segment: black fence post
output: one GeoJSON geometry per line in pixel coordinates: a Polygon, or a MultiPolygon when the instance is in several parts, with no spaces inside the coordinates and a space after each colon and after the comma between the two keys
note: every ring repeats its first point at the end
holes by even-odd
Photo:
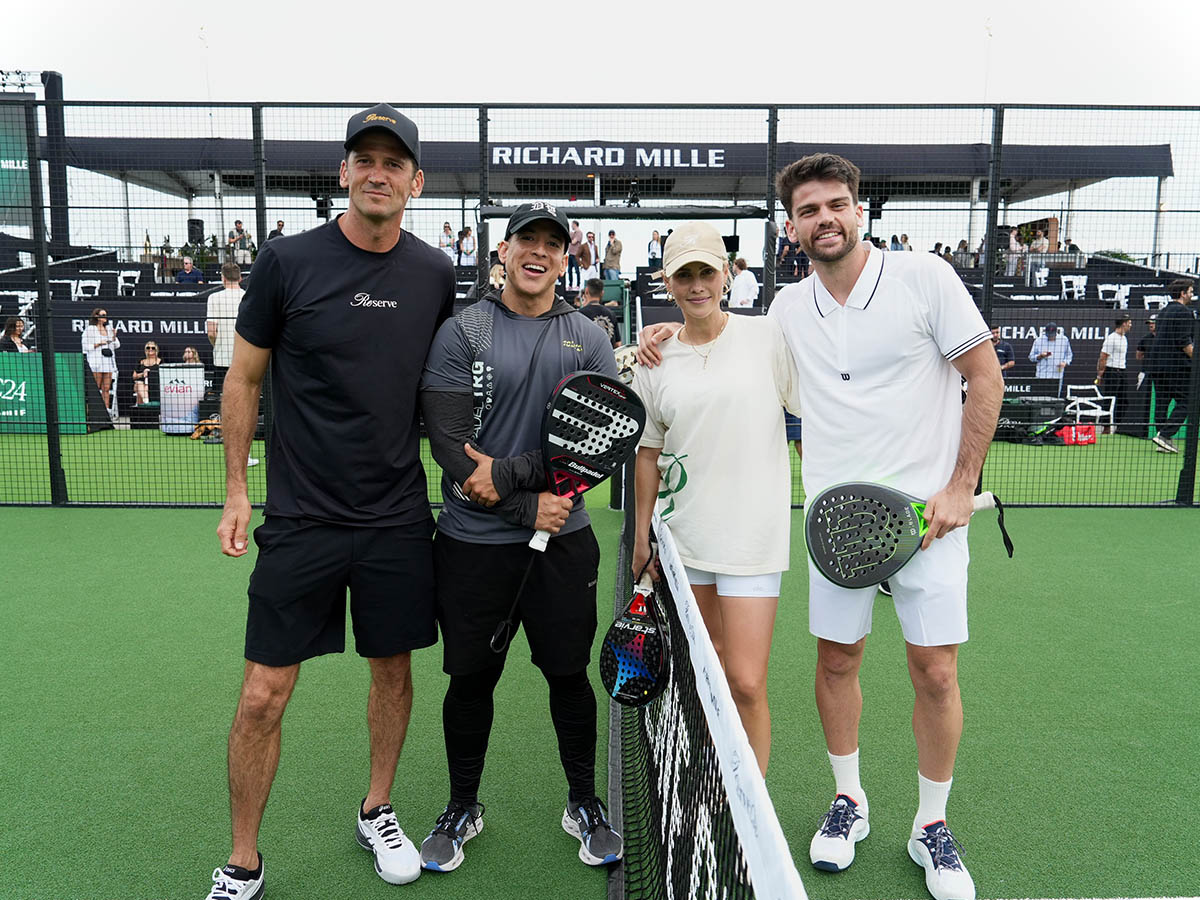
{"type": "Polygon", "coordinates": [[[763,275],[762,295],[764,308],[768,308],[774,298],[776,287],[776,251],[778,230],[774,218],[776,200],[775,179],[777,168],[777,154],[778,108],[772,105],[768,110],[767,161],[765,200],[767,220],[764,224],[763,275]]]}
{"type": "MultiPolygon", "coordinates": [[[[479,147],[480,159],[479,182],[479,208],[489,205],[489,170],[490,162],[488,148],[488,106],[479,106],[479,147]]],[[[477,295],[481,295],[488,287],[490,255],[490,244],[488,220],[478,217],[478,236],[476,241],[477,271],[476,275],[477,295]]]]}
{"type": "Polygon", "coordinates": [[[256,215],[256,233],[258,237],[257,245],[260,249],[267,235],[266,184],[266,167],[265,144],[263,133],[262,104],[254,104],[251,109],[252,121],[254,180],[256,215]]]}
{"type": "Polygon", "coordinates": [[[68,185],[65,160],[66,150],[62,76],[59,72],[47,71],[41,75],[46,103],[46,156],[50,206],[50,244],[61,257],[70,255],[70,235],[68,185]]]}
{"type": "Polygon", "coordinates": [[[1000,252],[1000,244],[997,236],[1001,179],[1001,164],[1003,144],[1004,116],[1004,106],[992,106],[993,122],[988,171],[988,200],[984,242],[983,262],[984,266],[982,287],[981,313],[990,326],[993,306],[994,279],[1000,252]]]}
{"type": "Polygon", "coordinates": [[[1178,505],[1194,506],[1198,451],[1200,444],[1198,440],[1200,428],[1200,363],[1197,359],[1197,351],[1200,351],[1200,320],[1194,321],[1192,346],[1193,350],[1188,398],[1187,427],[1187,437],[1183,463],[1180,473],[1177,490],[1176,501],[1178,505]]]}
{"type": "Polygon", "coordinates": [[[29,175],[31,226],[38,298],[37,314],[38,328],[38,346],[41,358],[44,387],[43,391],[47,440],[47,462],[52,505],[63,506],[68,502],[65,474],[62,465],[57,383],[57,371],[54,348],[52,317],[50,308],[52,296],[50,288],[41,164],[38,145],[39,131],[38,126],[37,105],[32,101],[25,103],[25,120],[29,175]]]}

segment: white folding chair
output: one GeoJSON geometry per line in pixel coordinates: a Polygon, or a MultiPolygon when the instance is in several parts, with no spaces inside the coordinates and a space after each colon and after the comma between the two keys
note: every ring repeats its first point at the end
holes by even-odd
{"type": "Polygon", "coordinates": [[[141,270],[122,270],[118,272],[118,296],[134,296],[137,285],[140,279],[141,270]]]}
{"type": "Polygon", "coordinates": [[[1064,409],[1064,415],[1073,416],[1077,425],[1084,420],[1090,420],[1099,427],[1105,419],[1109,428],[1114,425],[1114,418],[1115,397],[1103,395],[1097,385],[1067,385],[1068,402],[1064,409]]]}
{"type": "Polygon", "coordinates": [[[1099,299],[1102,303],[1111,304],[1114,309],[1127,309],[1131,285],[1100,284],[1098,288],[1099,299]]]}
{"type": "Polygon", "coordinates": [[[1061,298],[1064,300],[1083,300],[1085,297],[1088,276],[1084,275],[1063,275],[1061,278],[1061,298]]]}
{"type": "Polygon", "coordinates": [[[1041,266],[1033,271],[1034,287],[1045,287],[1047,283],[1050,271],[1048,266],[1041,266]]]}
{"type": "Polygon", "coordinates": [[[1146,295],[1143,299],[1146,310],[1162,310],[1168,303],[1172,302],[1172,298],[1168,295],[1146,295]]]}

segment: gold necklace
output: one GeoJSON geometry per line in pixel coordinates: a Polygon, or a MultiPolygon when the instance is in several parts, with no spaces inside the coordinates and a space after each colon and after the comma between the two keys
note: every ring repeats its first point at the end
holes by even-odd
{"type": "Polygon", "coordinates": [[[729,313],[725,311],[722,324],[716,335],[712,340],[707,342],[710,346],[708,353],[701,353],[696,345],[682,341],[682,332],[686,329],[686,325],[680,329],[680,340],[688,346],[702,359],[703,363],[702,369],[706,369],[708,359],[714,349],[716,341],[719,339],[726,327],[729,319],[729,313]]]}

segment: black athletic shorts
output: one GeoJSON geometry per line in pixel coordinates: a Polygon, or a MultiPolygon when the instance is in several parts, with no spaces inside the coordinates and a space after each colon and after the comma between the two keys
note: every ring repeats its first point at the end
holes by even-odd
{"type": "Polygon", "coordinates": [[[345,600],[348,587],[356,652],[365,658],[387,657],[436,643],[432,550],[433,518],[412,525],[377,527],[335,525],[308,519],[270,516],[252,533],[260,552],[250,579],[245,658],[270,666],[291,665],[319,655],[345,651],[345,600]]]}
{"type": "Polygon", "coordinates": [[[551,537],[544,553],[530,549],[526,543],[486,544],[464,542],[439,533],[434,540],[437,612],[443,643],[445,673],[464,676],[495,665],[504,658],[490,649],[490,642],[498,624],[504,620],[511,608],[527,564],[536,556],[513,620],[524,627],[533,662],[548,675],[567,675],[587,669],[597,625],[596,588],[600,552],[590,526],[566,535],[551,537]]]}

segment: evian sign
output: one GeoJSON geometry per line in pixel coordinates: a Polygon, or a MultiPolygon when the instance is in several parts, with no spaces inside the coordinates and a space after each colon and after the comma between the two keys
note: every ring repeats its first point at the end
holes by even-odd
{"type": "Polygon", "coordinates": [[[398,308],[398,302],[393,300],[379,299],[372,299],[370,294],[365,292],[356,294],[350,304],[353,307],[378,308],[389,308],[394,309],[398,308]]]}

